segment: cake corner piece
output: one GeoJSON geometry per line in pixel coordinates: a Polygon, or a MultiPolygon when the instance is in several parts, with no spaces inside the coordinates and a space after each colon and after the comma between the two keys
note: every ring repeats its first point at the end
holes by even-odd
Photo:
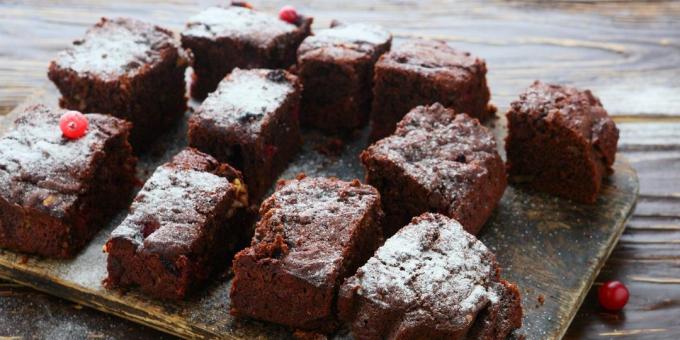
{"type": "Polygon", "coordinates": [[[619,130],[602,105],[599,99],[588,90],[582,90],[572,87],[535,81],[512,103],[507,113],[508,125],[508,134],[506,138],[507,167],[511,182],[579,202],[591,204],[596,202],[602,187],[603,179],[610,174],[613,170],[619,134],[619,130]]]}
{"type": "Polygon", "coordinates": [[[118,227],[113,231],[103,250],[108,253],[107,262],[108,275],[104,282],[105,287],[111,289],[116,288],[139,287],[145,294],[162,299],[182,299],[193,292],[220,268],[226,268],[229,257],[245,243],[247,235],[251,235],[251,230],[246,222],[247,191],[243,183],[239,172],[226,164],[220,163],[210,156],[193,149],[184,149],[169,162],[158,167],[136,196],[128,214],[118,227]]]}
{"type": "Polygon", "coordinates": [[[432,105],[415,107],[398,123],[396,131],[391,135],[369,146],[360,156],[367,173],[366,180],[380,191],[386,217],[385,228],[386,235],[391,235],[417,215],[428,211],[441,213],[456,219],[472,234],[478,233],[501,199],[507,185],[505,166],[498,152],[493,133],[476,119],[436,103],[432,105]]]}
{"type": "Polygon", "coordinates": [[[338,325],[334,308],[335,295],[342,280],[353,273],[374,251],[382,240],[380,226],[381,212],[378,191],[357,181],[347,182],[332,178],[314,178],[300,176],[295,179],[280,182],[275,193],[262,203],[260,211],[262,218],[259,222],[251,246],[237,254],[234,261],[234,278],[230,294],[232,303],[231,313],[236,316],[253,318],[277,323],[300,329],[328,333],[334,331],[338,325]]]}
{"type": "Polygon", "coordinates": [[[451,47],[444,41],[419,39],[406,42],[394,47],[379,59],[375,67],[375,83],[373,89],[373,100],[371,116],[371,140],[378,140],[392,133],[400,119],[413,108],[419,105],[429,105],[437,102],[460,113],[465,113],[482,121],[494,116],[496,110],[494,106],[489,104],[490,94],[486,79],[487,68],[485,61],[466,52],[451,47]]]}
{"type": "Polygon", "coordinates": [[[358,269],[355,275],[345,280],[339,292],[338,307],[341,320],[350,324],[352,335],[359,339],[466,338],[505,339],[510,332],[520,327],[522,313],[519,292],[516,286],[500,279],[499,268],[493,253],[472,235],[466,232],[458,222],[440,214],[426,213],[413,219],[411,223],[400,230],[386,241],[364,265],[358,269]]]}
{"type": "Polygon", "coordinates": [[[179,42],[171,31],[136,19],[128,18],[103,18],[87,31],[83,38],[74,41],[72,45],[59,53],[49,66],[48,77],[55,85],[61,93],[60,106],[78,111],[110,114],[134,123],[131,133],[131,143],[135,149],[143,150],[159,135],[179,120],[187,109],[185,71],[190,62],[190,57],[179,47],[179,42]]]}
{"type": "Polygon", "coordinates": [[[236,68],[233,72],[222,80],[217,88],[190,117],[188,133],[189,145],[209,154],[221,161],[231,164],[242,171],[249,190],[251,201],[256,203],[263,197],[272,184],[301,147],[302,141],[299,124],[301,85],[297,76],[280,69],[254,69],[244,70],[236,68]]]}
{"type": "Polygon", "coordinates": [[[346,133],[357,129],[366,124],[369,118],[372,97],[373,71],[374,66],[379,57],[391,48],[392,36],[388,31],[378,25],[360,24],[345,24],[333,21],[330,28],[319,31],[304,40],[298,49],[297,64],[298,73],[303,84],[301,120],[303,126],[309,126],[333,133],[346,133]]]}
{"type": "Polygon", "coordinates": [[[112,217],[118,210],[128,205],[136,181],[135,174],[136,159],[128,142],[131,125],[126,121],[106,115],[96,114],[85,114],[89,126],[84,135],[74,139],[66,138],[60,128],[60,119],[68,110],[48,108],[42,105],[34,105],[26,108],[19,114],[11,129],[0,138],[0,183],[4,189],[0,196],[0,246],[21,252],[36,254],[47,257],[68,258],[75,256],[112,217]]]}

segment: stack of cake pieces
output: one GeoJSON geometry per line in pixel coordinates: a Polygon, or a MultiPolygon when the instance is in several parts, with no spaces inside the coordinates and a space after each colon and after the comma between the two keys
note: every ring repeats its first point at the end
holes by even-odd
{"type": "MultiPolygon", "coordinates": [[[[131,19],[103,19],[51,63],[48,76],[62,93],[61,106],[90,114],[34,106],[26,108],[0,143],[0,247],[57,258],[73,257],[118,210],[129,206],[128,214],[106,242],[108,276],[104,282],[107,288],[139,287],[144,293],[160,299],[185,299],[234,259],[230,313],[286,325],[303,335],[330,334],[346,323],[356,339],[503,339],[521,325],[522,311],[518,287],[501,279],[496,257],[476,237],[504,194],[507,171],[491,131],[479,123],[493,116],[484,61],[440,42],[417,40],[392,47],[391,33],[376,25],[336,23],[311,36],[312,18],[298,15],[285,21],[243,6],[212,7],[191,18],[178,41],[169,30],[131,19]],[[331,178],[299,177],[279,182],[275,192],[261,203],[255,231],[249,216],[303,144],[299,125],[348,136],[370,122],[374,143],[361,154],[368,184],[331,178]],[[153,172],[131,204],[136,160],[131,148],[144,149],[182,118],[186,110],[185,69],[193,65],[192,96],[203,103],[189,118],[189,146],[153,172]],[[69,115],[85,121],[81,136],[68,136],[61,120],[69,115]]],[[[535,82],[508,111],[507,165],[513,181],[581,202],[594,203],[614,161],[618,131],[597,98],[588,91],[535,82]]]]}
{"type": "Polygon", "coordinates": [[[297,49],[303,39],[311,34],[311,26],[313,19],[299,15],[295,23],[289,23],[262,12],[239,6],[229,6],[227,7],[211,7],[190,18],[181,36],[182,46],[193,53],[195,60],[193,66],[194,72],[191,93],[192,97],[201,100],[216,89],[221,80],[235,68],[287,68],[295,63],[297,49]]]}

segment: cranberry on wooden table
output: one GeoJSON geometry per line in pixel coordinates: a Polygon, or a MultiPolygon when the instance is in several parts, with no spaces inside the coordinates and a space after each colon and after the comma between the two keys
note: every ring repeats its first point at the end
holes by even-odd
{"type": "Polygon", "coordinates": [[[608,281],[601,286],[598,291],[598,297],[600,305],[605,309],[609,311],[620,311],[625,306],[628,301],[629,297],[629,292],[625,285],[619,281],[608,281]]]}

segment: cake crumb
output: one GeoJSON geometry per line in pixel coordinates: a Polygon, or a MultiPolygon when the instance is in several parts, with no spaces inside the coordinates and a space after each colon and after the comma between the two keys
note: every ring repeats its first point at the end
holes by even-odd
{"type": "Polygon", "coordinates": [[[331,157],[338,157],[342,152],[344,146],[344,142],[338,138],[331,138],[326,141],[322,142],[315,145],[315,150],[319,153],[326,156],[331,157]]]}
{"type": "Polygon", "coordinates": [[[537,299],[539,304],[540,304],[541,307],[544,304],[545,300],[545,296],[543,294],[539,294],[537,299]]]}

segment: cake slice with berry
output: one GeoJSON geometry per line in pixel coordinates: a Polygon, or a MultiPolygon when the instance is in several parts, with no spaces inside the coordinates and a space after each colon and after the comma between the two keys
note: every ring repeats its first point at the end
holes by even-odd
{"type": "Polygon", "coordinates": [[[191,146],[214,156],[219,160],[233,165],[242,171],[249,189],[251,200],[256,203],[269,189],[277,177],[302,145],[298,118],[301,87],[296,76],[282,70],[253,69],[249,70],[236,69],[220,83],[218,89],[209,96],[189,119],[188,139],[191,146]]]}
{"type": "Polygon", "coordinates": [[[339,317],[350,325],[353,337],[360,339],[504,339],[515,329],[521,327],[522,311],[519,292],[516,286],[501,279],[499,267],[494,255],[485,245],[463,229],[457,221],[439,214],[426,213],[418,217],[386,241],[365,264],[358,269],[355,275],[345,280],[341,287],[338,298],[339,317]]]}
{"type": "Polygon", "coordinates": [[[136,149],[144,149],[157,136],[164,132],[182,117],[187,107],[185,76],[185,71],[188,65],[188,58],[179,47],[179,42],[170,31],[132,18],[103,19],[88,31],[83,38],[75,41],[71,47],[59,53],[54,61],[50,63],[48,75],[62,94],[60,105],[65,108],[87,112],[94,112],[110,114],[134,123],[130,141],[136,149]]]}
{"type": "Polygon", "coordinates": [[[360,184],[358,180],[347,182],[332,178],[306,178],[300,175],[296,180],[281,181],[275,193],[264,201],[260,209],[260,218],[251,246],[237,254],[234,261],[234,278],[231,290],[231,313],[237,316],[254,318],[286,325],[298,329],[331,332],[337,325],[335,315],[335,299],[339,285],[370,257],[381,242],[380,220],[382,215],[379,194],[373,187],[360,184]]]}
{"type": "Polygon", "coordinates": [[[594,203],[601,189],[603,179],[612,172],[619,135],[619,131],[599,100],[588,90],[581,90],[571,87],[544,83],[536,81],[512,104],[507,114],[509,132],[506,139],[507,167],[511,181],[541,191],[585,203],[594,203]]]}
{"type": "Polygon", "coordinates": [[[372,126],[371,139],[377,140],[391,134],[402,117],[417,105],[429,105],[437,102],[458,112],[483,120],[493,116],[495,108],[489,105],[490,93],[486,79],[487,68],[484,60],[462,51],[453,48],[443,41],[427,40],[412,40],[397,46],[380,58],[375,67],[375,75],[374,96],[371,115],[372,126]]]}
{"type": "Polygon", "coordinates": [[[85,114],[37,105],[23,110],[10,128],[0,139],[0,187],[4,188],[0,194],[0,247],[17,251],[58,258],[73,257],[110,219],[118,211],[128,205],[135,181],[135,160],[128,139],[131,127],[128,122],[107,115],[95,114],[85,114]]]}
{"type": "Polygon", "coordinates": [[[379,141],[367,148],[360,156],[367,171],[367,182],[380,191],[386,217],[385,230],[387,235],[391,235],[417,215],[428,211],[440,213],[456,219],[472,234],[477,234],[491,214],[503,195],[507,182],[504,163],[498,153],[493,133],[467,114],[457,114],[437,103],[430,106],[420,106],[413,109],[402,119],[393,135],[379,141]]]}
{"type": "Polygon", "coordinates": [[[138,286],[145,294],[164,299],[182,299],[200,286],[219,268],[226,268],[230,256],[252,235],[250,226],[244,222],[247,193],[239,172],[228,165],[217,162],[214,158],[193,149],[186,149],[178,154],[169,162],[157,168],[137,195],[126,218],[112,233],[104,248],[108,255],[107,264],[108,276],[105,282],[107,288],[138,286]]]}
{"type": "Polygon", "coordinates": [[[331,28],[320,31],[304,40],[298,51],[297,71],[302,81],[304,89],[302,99],[301,122],[305,125],[332,132],[346,132],[360,127],[367,122],[370,111],[374,64],[381,55],[390,49],[392,39],[391,34],[380,26],[363,24],[344,24],[333,22],[331,28]]]}
{"type": "Polygon", "coordinates": [[[295,63],[297,48],[304,39],[311,34],[312,18],[303,16],[289,10],[280,19],[242,4],[224,7],[211,7],[191,17],[181,35],[182,46],[192,51],[194,58],[193,66],[194,72],[191,88],[191,96],[200,100],[215,90],[222,79],[235,68],[247,69],[256,68],[287,68],[295,63]]]}

